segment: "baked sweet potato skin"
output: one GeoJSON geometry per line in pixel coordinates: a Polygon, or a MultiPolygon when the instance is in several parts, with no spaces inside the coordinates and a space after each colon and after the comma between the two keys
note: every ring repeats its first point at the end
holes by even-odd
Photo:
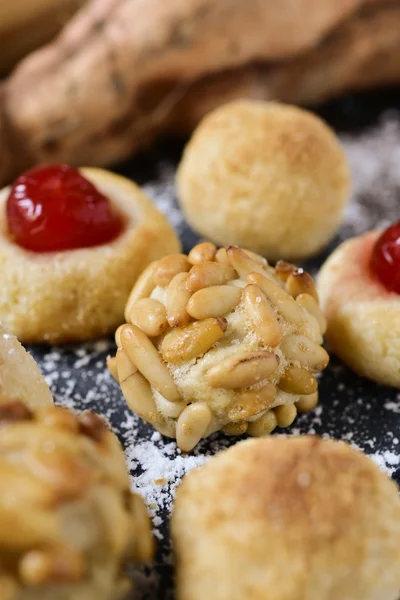
{"type": "Polygon", "coordinates": [[[64,25],[86,0],[0,0],[0,75],[5,75],[16,63],[30,52],[48,42],[61,30],[64,25]]]}
{"type": "MultiPolygon", "coordinates": [[[[32,164],[51,161],[103,166],[121,160],[146,143],[162,130],[191,128],[208,108],[212,108],[226,99],[243,95],[280,98],[290,101],[307,100],[307,94],[303,94],[301,76],[292,87],[285,73],[295,73],[289,69],[298,56],[302,57],[298,67],[308,74],[307,58],[332,31],[345,25],[368,0],[246,0],[149,0],[145,2],[128,0],[92,0],[76,16],[53,43],[24,60],[3,87],[0,109],[0,186],[13,178],[18,171],[32,164]],[[265,65],[260,70],[254,63],[265,65]]],[[[309,93],[311,99],[318,99],[318,93],[309,93]]],[[[373,0],[373,4],[380,5],[381,1],[373,0]]]]}

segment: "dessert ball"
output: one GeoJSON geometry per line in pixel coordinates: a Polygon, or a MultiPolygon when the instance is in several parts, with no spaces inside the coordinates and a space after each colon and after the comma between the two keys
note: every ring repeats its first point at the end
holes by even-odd
{"type": "Polygon", "coordinates": [[[52,405],[53,401],[51,393],[38,366],[33,358],[23,347],[14,335],[9,332],[0,321],[0,405],[13,401],[21,401],[25,403],[31,408],[42,406],[52,405]]]}
{"type": "Polygon", "coordinates": [[[272,437],[268,439],[244,441],[217,455],[204,466],[189,473],[178,488],[171,526],[176,568],[177,600],[244,600],[397,600],[400,593],[400,498],[395,484],[371,461],[345,443],[306,437],[287,439],[272,437]]]}
{"type": "Polygon", "coordinates": [[[123,311],[131,288],[140,273],[150,262],[167,254],[180,251],[180,242],[166,219],[140,189],[130,180],[102,169],[88,168],[77,171],[65,165],[54,165],[50,167],[37,167],[21,176],[11,188],[7,187],[0,191],[0,265],[2,276],[0,291],[0,318],[23,343],[64,343],[82,341],[111,334],[123,319],[123,311]],[[18,185],[33,193],[33,208],[26,210],[23,197],[20,203],[18,185]],[[29,188],[25,180],[36,182],[29,188]],[[98,196],[98,207],[94,201],[98,196]],[[112,231],[117,234],[110,238],[112,231]]]}
{"type": "MultiPolygon", "coordinates": [[[[373,258],[379,254],[381,232],[373,231],[346,241],[336,249],[321,268],[318,278],[318,288],[321,300],[321,304],[327,318],[327,338],[333,351],[356,372],[379,383],[400,388],[400,294],[389,283],[390,270],[379,262],[376,269],[373,258]]],[[[391,259],[388,244],[384,243],[384,254],[394,272],[393,284],[400,281],[395,272],[400,273],[400,252],[397,261],[391,259]]],[[[399,244],[394,241],[394,248],[400,248],[399,244]]]]}
{"type": "Polygon", "coordinates": [[[179,448],[188,452],[203,438],[220,429],[229,435],[248,433],[255,436],[269,434],[276,426],[285,427],[292,423],[298,411],[309,411],[316,405],[318,384],[315,375],[327,366],[329,357],[321,345],[325,326],[313,280],[309,274],[288,263],[280,262],[274,269],[260,256],[237,247],[217,249],[211,242],[196,245],[188,255],[174,254],[154,262],[142,273],[132,291],[125,310],[126,324],[117,329],[116,338],[119,348],[115,361],[111,358],[109,365],[117,377],[126,400],[131,409],[165,435],[176,438],[179,448]]]}
{"type": "Polygon", "coordinates": [[[14,402],[0,407],[0,598],[8,600],[116,600],[122,598],[130,587],[122,571],[130,560],[140,562],[152,558],[153,544],[146,508],[140,497],[131,493],[122,450],[117,440],[97,415],[87,412],[78,416],[60,407],[41,408],[33,412],[25,404],[14,402]]]}
{"type": "Polygon", "coordinates": [[[279,259],[298,260],[314,255],[331,239],[341,222],[343,210],[349,195],[349,169],[344,152],[335,134],[319,117],[299,108],[272,102],[243,100],[230,103],[215,110],[205,117],[195,131],[185,150],[177,175],[178,196],[186,219],[196,232],[220,245],[232,244],[246,247],[274,261],[279,259]]]}

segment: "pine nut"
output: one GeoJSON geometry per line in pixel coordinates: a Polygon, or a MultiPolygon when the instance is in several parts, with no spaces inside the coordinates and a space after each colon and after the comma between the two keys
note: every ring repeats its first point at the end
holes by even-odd
{"type": "Polygon", "coordinates": [[[162,334],[168,327],[168,324],[166,316],[166,310],[163,304],[157,300],[150,298],[142,298],[136,302],[134,306],[131,309],[129,315],[129,321],[140,328],[148,337],[155,337],[162,334]]]}
{"type": "Polygon", "coordinates": [[[273,305],[281,316],[292,324],[299,325],[303,320],[301,311],[295,300],[288,293],[266,277],[257,273],[250,273],[247,277],[247,282],[258,285],[264,293],[269,302],[273,305]]]}
{"type": "Polygon", "coordinates": [[[239,302],[241,297],[241,290],[237,287],[226,285],[220,286],[212,286],[199,290],[192,295],[187,305],[187,311],[192,318],[199,319],[205,319],[211,317],[219,317],[233,310],[239,302]]]}
{"type": "Polygon", "coordinates": [[[286,282],[286,290],[295,298],[301,294],[305,293],[311,295],[318,303],[318,294],[313,279],[310,274],[300,269],[295,272],[290,274],[286,282]]]}
{"type": "Polygon", "coordinates": [[[324,335],[326,331],[327,327],[327,321],[321,310],[318,303],[313,296],[305,293],[300,295],[296,298],[296,302],[310,313],[318,322],[322,335],[324,335]]]}
{"type": "Polygon", "coordinates": [[[204,403],[193,403],[185,408],[178,420],[176,430],[176,438],[178,447],[183,451],[187,452],[191,451],[204,435],[210,424],[212,417],[211,409],[204,403]]]}
{"type": "Polygon", "coordinates": [[[65,547],[61,547],[51,552],[43,550],[29,550],[22,558],[19,565],[19,574],[24,584],[28,587],[41,587],[55,582],[59,583],[70,583],[79,581],[84,577],[87,571],[87,566],[84,557],[80,552],[65,547]]]}
{"type": "Polygon", "coordinates": [[[239,436],[245,434],[247,430],[249,425],[247,422],[243,421],[244,422],[230,423],[228,424],[222,428],[223,433],[228,436],[239,436]]]}
{"type": "Polygon", "coordinates": [[[118,382],[118,375],[117,368],[116,357],[114,357],[108,356],[106,360],[107,367],[110,373],[114,379],[118,382]]]}
{"type": "Polygon", "coordinates": [[[121,324],[117,329],[115,333],[115,342],[118,348],[120,348],[122,347],[121,340],[120,336],[122,328],[124,325],[125,324],[121,324]]]}
{"type": "Polygon", "coordinates": [[[150,296],[155,286],[154,279],[154,273],[158,265],[158,261],[154,261],[148,265],[148,266],[141,274],[138,278],[132,289],[125,308],[125,320],[128,321],[129,319],[129,314],[132,307],[138,300],[150,296]]]}
{"type": "Polygon", "coordinates": [[[268,267],[268,263],[267,259],[260,255],[250,250],[243,248],[242,247],[243,252],[249,256],[250,258],[261,266],[266,267],[268,267]]]}
{"type": "Polygon", "coordinates": [[[189,271],[191,265],[190,264],[187,257],[183,254],[170,254],[159,260],[153,276],[155,285],[163,286],[167,286],[173,278],[179,273],[185,272],[189,271]]]}
{"type": "Polygon", "coordinates": [[[191,297],[191,293],[186,287],[188,275],[187,273],[178,273],[171,281],[168,287],[166,298],[167,318],[168,324],[172,327],[181,327],[187,324],[190,320],[190,316],[186,309],[187,304],[191,297]]]}
{"type": "Polygon", "coordinates": [[[156,429],[158,431],[164,436],[175,439],[176,437],[176,422],[171,420],[167,420],[169,421],[154,423],[153,425],[156,429]]]}
{"type": "Polygon", "coordinates": [[[289,275],[296,272],[298,268],[294,265],[285,261],[281,260],[276,263],[275,267],[275,271],[277,275],[281,281],[286,282],[289,275]]]}
{"type": "Polygon", "coordinates": [[[249,423],[248,429],[247,431],[249,435],[256,437],[261,437],[269,435],[277,426],[277,421],[275,413],[273,410],[270,410],[267,412],[254,422],[249,423]]]}
{"type": "Polygon", "coordinates": [[[298,361],[303,366],[308,368],[313,372],[319,372],[326,368],[329,362],[329,355],[320,345],[312,341],[304,335],[288,335],[282,340],[281,347],[287,359],[291,361],[298,361]]]}
{"type": "Polygon", "coordinates": [[[227,248],[227,255],[233,268],[236,270],[240,278],[245,279],[249,273],[254,272],[262,274],[267,276],[266,266],[261,265],[258,261],[253,258],[249,256],[247,252],[235,246],[231,246],[227,248]]]}
{"type": "Polygon", "coordinates": [[[306,413],[311,411],[317,406],[318,402],[318,390],[312,394],[301,397],[296,403],[296,407],[299,413],[306,413]]]}
{"type": "Polygon", "coordinates": [[[279,365],[279,360],[276,354],[265,351],[261,351],[247,352],[243,351],[238,353],[223,360],[208,371],[207,376],[208,382],[211,386],[232,389],[251,386],[258,383],[273,373],[279,365]]]}
{"type": "Polygon", "coordinates": [[[134,364],[129,359],[125,351],[119,349],[116,356],[118,375],[122,392],[129,407],[132,411],[144,420],[153,424],[159,419],[156,405],[154,400],[149,382],[142,376],[134,364]]]}
{"type": "Polygon", "coordinates": [[[230,407],[228,414],[228,418],[233,422],[247,420],[268,409],[274,402],[276,395],[276,387],[272,384],[268,383],[262,388],[258,390],[254,390],[244,391],[238,394],[237,398],[235,398],[230,407]]]}
{"type": "Polygon", "coordinates": [[[243,291],[242,296],[246,313],[252,325],[253,329],[256,334],[267,346],[276,347],[279,343],[281,339],[281,330],[275,314],[273,310],[259,286],[252,284],[248,284],[243,291]]]}
{"type": "Polygon", "coordinates": [[[124,325],[121,334],[122,347],[131,361],[155,389],[168,400],[172,402],[179,402],[181,398],[172,376],[163,362],[157,350],[146,335],[136,325],[124,325]]]}
{"type": "Polygon", "coordinates": [[[165,361],[175,363],[192,359],[205,353],[222,337],[227,326],[226,319],[220,318],[211,318],[200,321],[197,321],[182,328],[175,328],[166,335],[162,341],[161,350],[162,355],[165,361]]]}
{"type": "Polygon", "coordinates": [[[231,266],[231,264],[227,254],[226,248],[221,248],[217,250],[215,257],[216,262],[220,264],[231,266]]]}
{"type": "Polygon", "coordinates": [[[177,419],[185,408],[187,404],[183,401],[179,402],[171,402],[167,400],[161,395],[157,395],[155,398],[157,408],[160,413],[166,418],[170,418],[177,419]]]}
{"type": "Polygon", "coordinates": [[[306,395],[314,393],[318,387],[317,379],[307,370],[301,367],[289,366],[279,381],[278,386],[282,391],[293,394],[299,394],[306,395]]]}
{"type": "Polygon", "coordinates": [[[323,338],[319,324],[316,318],[312,314],[307,311],[303,311],[303,322],[298,328],[298,333],[304,335],[314,342],[318,344],[323,344],[323,338]]]}
{"type": "Polygon", "coordinates": [[[192,265],[201,263],[205,261],[214,261],[217,250],[216,246],[210,242],[205,242],[195,245],[189,253],[188,258],[189,261],[192,265]]]}
{"type": "Polygon", "coordinates": [[[288,427],[292,424],[295,419],[297,415],[297,410],[295,404],[285,404],[287,405],[282,405],[275,408],[274,410],[276,417],[278,426],[282,428],[288,427]]]}
{"type": "Polygon", "coordinates": [[[190,269],[188,277],[187,286],[188,290],[194,292],[207,287],[226,284],[229,281],[236,278],[236,272],[231,266],[220,264],[213,262],[204,262],[201,264],[195,265],[190,269]]]}

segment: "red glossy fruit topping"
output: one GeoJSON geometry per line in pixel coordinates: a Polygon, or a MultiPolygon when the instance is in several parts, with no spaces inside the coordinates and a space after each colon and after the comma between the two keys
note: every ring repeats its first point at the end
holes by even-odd
{"type": "Polygon", "coordinates": [[[374,246],[370,263],[371,269],[373,273],[383,284],[388,290],[400,294],[400,220],[392,225],[381,234],[374,246]]]}
{"type": "Polygon", "coordinates": [[[81,175],[79,171],[66,165],[54,164],[35,167],[27,171],[14,182],[7,200],[7,215],[9,231],[15,243],[26,249],[37,252],[61,251],[100,245],[112,241],[122,232],[122,220],[113,209],[108,198],[99,192],[94,185],[81,175]]]}

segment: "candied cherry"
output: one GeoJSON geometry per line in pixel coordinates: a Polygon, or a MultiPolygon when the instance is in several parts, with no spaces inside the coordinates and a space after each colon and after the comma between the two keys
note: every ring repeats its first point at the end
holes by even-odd
{"type": "Polygon", "coordinates": [[[370,263],[371,269],[373,273],[382,283],[388,290],[400,294],[400,220],[386,229],[380,236],[376,242],[372,252],[370,263]]]}
{"type": "Polygon", "coordinates": [[[25,249],[36,252],[45,252],[60,251],[102,245],[115,239],[122,231],[122,220],[112,207],[108,198],[99,192],[78,170],[63,164],[52,164],[33,167],[16,179],[8,196],[6,208],[9,232],[14,242],[25,249]]]}

